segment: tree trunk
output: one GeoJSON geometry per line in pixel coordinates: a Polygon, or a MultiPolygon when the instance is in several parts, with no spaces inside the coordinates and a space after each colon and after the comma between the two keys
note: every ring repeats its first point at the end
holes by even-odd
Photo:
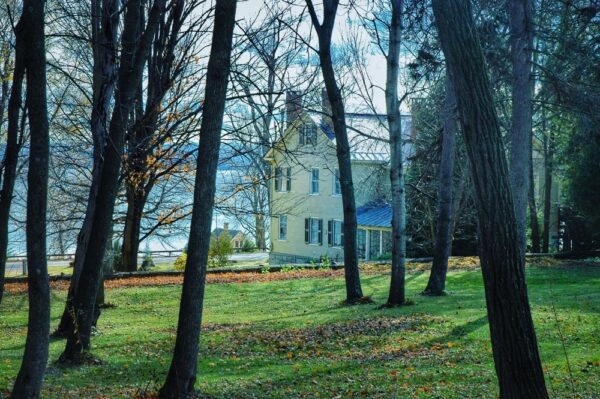
{"type": "Polygon", "coordinates": [[[93,142],[93,161],[91,185],[89,191],[84,220],[78,236],[72,274],[64,310],[57,328],[52,335],[56,337],[66,337],[72,325],[73,300],[83,266],[83,261],[92,233],[92,218],[94,213],[104,159],[103,155],[108,135],[106,128],[110,103],[114,93],[116,74],[115,62],[116,54],[117,31],[119,20],[117,0],[92,0],[92,41],[94,61],[93,72],[93,101],[90,119],[90,126],[93,142]]]}
{"type": "Polygon", "coordinates": [[[323,78],[331,108],[333,126],[336,142],[336,149],[343,206],[344,232],[343,244],[344,248],[344,263],[346,294],[346,303],[351,304],[359,302],[363,297],[358,266],[357,249],[357,225],[355,197],[352,174],[351,155],[346,125],[344,105],[336,79],[331,56],[331,38],[339,0],[326,0],[323,4],[324,15],[323,24],[319,23],[312,1],[307,0],[312,22],[319,38],[319,56],[323,78]]]}
{"type": "Polygon", "coordinates": [[[122,53],[120,61],[118,84],[115,94],[115,103],[109,127],[109,143],[104,152],[104,163],[102,168],[98,192],[103,194],[97,196],[95,209],[91,221],[91,229],[94,239],[89,241],[83,260],[83,265],[72,304],[73,308],[72,313],[76,316],[76,320],[69,330],[66,347],[61,357],[61,361],[80,362],[85,351],[89,351],[92,325],[94,321],[94,308],[101,277],[103,259],[112,223],[112,218],[118,186],[124,140],[130,114],[138,85],[148,54],[151,42],[165,7],[165,0],[155,0],[150,12],[146,29],[140,37],[138,27],[141,16],[141,0],[133,0],[127,3],[124,19],[124,27],[121,40],[122,53]]]}
{"type": "Polygon", "coordinates": [[[451,80],[454,85],[465,142],[470,162],[478,212],[480,253],[494,361],[499,384],[501,398],[548,398],[528,299],[524,268],[524,258],[519,248],[519,241],[507,167],[500,129],[483,55],[473,20],[470,2],[462,0],[433,0],[433,8],[440,40],[451,80]]]}
{"type": "Polygon", "coordinates": [[[527,203],[528,203],[530,158],[532,149],[532,105],[533,81],[532,70],[533,36],[533,19],[534,9],[533,0],[510,0],[509,6],[510,16],[510,31],[512,74],[512,114],[510,164],[510,177],[519,241],[519,249],[524,257],[526,246],[527,203]]]}
{"type": "Polygon", "coordinates": [[[405,300],[406,245],[406,213],[404,180],[403,145],[400,106],[398,96],[399,63],[402,25],[401,21],[403,4],[403,0],[391,0],[391,6],[392,10],[389,31],[389,46],[386,58],[387,63],[386,86],[385,96],[390,145],[390,175],[392,198],[392,259],[390,288],[387,302],[387,306],[396,306],[404,304],[405,300]]]}
{"type": "Polygon", "coordinates": [[[255,236],[256,247],[260,250],[266,250],[265,227],[265,220],[264,215],[260,214],[255,214],[255,227],[256,231],[255,236]]]}
{"type": "Polygon", "coordinates": [[[528,196],[529,208],[531,231],[532,253],[540,253],[541,249],[540,238],[539,225],[537,211],[537,207],[535,199],[535,186],[533,168],[533,160],[532,153],[530,153],[530,157],[529,178],[530,179],[528,196]]]}
{"type": "Polygon", "coordinates": [[[48,358],[50,313],[50,298],[46,252],[46,220],[49,152],[49,133],[46,96],[46,63],[44,25],[44,14],[45,2],[37,0],[24,0],[23,13],[16,28],[17,42],[16,52],[23,52],[26,75],[26,102],[30,131],[30,150],[28,174],[26,234],[27,247],[29,312],[28,321],[28,329],[23,360],[11,394],[12,398],[39,398],[44,375],[48,358]]]}
{"type": "Polygon", "coordinates": [[[2,180],[2,187],[0,193],[0,304],[3,296],[8,244],[10,210],[12,201],[20,146],[18,143],[20,112],[22,101],[22,88],[24,73],[24,61],[22,51],[15,54],[15,64],[13,72],[13,78],[10,97],[8,105],[8,117],[7,140],[5,153],[3,161],[2,180]]]}
{"type": "Polygon", "coordinates": [[[435,245],[433,262],[427,286],[423,294],[435,296],[443,295],[445,291],[445,285],[448,266],[448,259],[451,253],[452,240],[453,188],[453,182],[455,155],[456,115],[456,100],[452,83],[447,77],[443,117],[442,142],[442,150],[440,166],[438,196],[439,200],[437,216],[435,245]]]}
{"type": "Polygon", "coordinates": [[[139,250],[141,222],[146,198],[143,192],[140,192],[138,188],[133,186],[126,182],[127,188],[127,211],[124,231],[123,236],[121,271],[132,272],[137,270],[138,266],[138,254],[139,250]]]}
{"type": "Polygon", "coordinates": [[[544,129],[545,138],[544,139],[544,156],[545,154],[544,163],[544,203],[543,214],[544,218],[543,225],[543,247],[542,251],[545,253],[549,253],[550,247],[550,217],[552,204],[551,201],[553,178],[552,176],[553,172],[554,142],[553,133],[544,129]]]}
{"type": "Polygon", "coordinates": [[[159,393],[160,398],[185,398],[193,396],[196,377],[205,283],[216,182],[216,174],[218,162],[223,119],[229,74],[233,31],[235,22],[236,0],[216,0],[215,16],[211,48],[208,64],[205,92],[205,101],[200,132],[200,145],[198,155],[191,226],[179,315],[176,341],[171,365],[165,382],[159,393]]]}

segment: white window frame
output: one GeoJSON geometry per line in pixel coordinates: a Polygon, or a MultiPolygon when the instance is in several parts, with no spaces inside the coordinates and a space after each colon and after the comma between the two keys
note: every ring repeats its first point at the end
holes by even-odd
{"type": "Polygon", "coordinates": [[[310,176],[309,183],[309,194],[312,195],[320,195],[320,172],[319,168],[311,168],[309,178],[310,176]],[[315,181],[315,171],[317,172],[316,175],[317,179],[315,181]],[[316,184],[316,191],[314,190],[315,186],[316,184]]]}
{"type": "Polygon", "coordinates": [[[332,192],[332,196],[341,196],[341,183],[339,179],[339,169],[335,168],[333,172],[332,192]]]}
{"type": "MultiPolygon", "coordinates": [[[[274,175],[274,191],[277,192],[285,192],[286,190],[283,186],[284,180],[283,171],[284,173],[284,168],[279,166],[275,168],[274,175]]],[[[287,181],[286,184],[287,186],[287,181]]]]}
{"type": "Polygon", "coordinates": [[[332,222],[332,246],[335,247],[341,247],[343,246],[342,239],[342,223],[344,223],[340,220],[333,219],[332,222]]]}
{"type": "Polygon", "coordinates": [[[319,245],[319,218],[309,218],[309,245],[319,245]],[[315,233],[314,241],[313,239],[313,233],[315,233]],[[313,226],[315,226],[314,231],[313,230],[313,226]]]}
{"type": "Polygon", "coordinates": [[[279,217],[278,232],[278,240],[281,241],[287,241],[288,223],[287,215],[280,215],[279,217]],[[282,227],[284,227],[284,233],[282,236],[282,227]],[[281,223],[283,219],[284,223],[281,223]]]}

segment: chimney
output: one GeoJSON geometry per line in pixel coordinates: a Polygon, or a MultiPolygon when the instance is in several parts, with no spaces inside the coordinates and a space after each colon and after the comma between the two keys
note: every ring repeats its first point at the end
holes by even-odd
{"type": "Polygon", "coordinates": [[[322,111],[321,120],[322,124],[325,124],[331,127],[332,125],[332,112],[331,103],[330,103],[326,88],[323,87],[321,90],[321,103],[322,111]]]}
{"type": "Polygon", "coordinates": [[[228,231],[229,227],[229,223],[225,222],[223,225],[223,229],[224,231],[228,231]]]}
{"type": "Polygon", "coordinates": [[[302,94],[298,91],[287,91],[286,94],[286,119],[288,127],[298,118],[302,111],[302,94]]]}

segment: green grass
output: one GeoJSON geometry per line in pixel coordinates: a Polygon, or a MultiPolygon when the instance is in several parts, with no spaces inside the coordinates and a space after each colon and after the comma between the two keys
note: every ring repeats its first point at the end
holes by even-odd
{"type": "MultiPolygon", "coordinates": [[[[394,309],[378,310],[375,305],[341,306],[344,279],[307,279],[262,283],[209,285],[207,289],[197,388],[210,397],[227,398],[335,398],[359,397],[374,398],[497,398],[497,383],[493,366],[480,272],[450,272],[447,285],[450,295],[436,298],[418,296],[427,282],[427,274],[409,274],[407,283],[408,293],[416,305],[394,309]]],[[[165,376],[174,342],[180,286],[108,290],[106,299],[118,307],[104,311],[99,323],[99,333],[93,340],[94,352],[105,364],[75,368],[64,368],[49,364],[42,397],[49,398],[133,397],[136,393],[155,392],[165,376]]],[[[530,267],[527,272],[530,297],[549,391],[552,397],[599,398],[600,387],[600,266],[580,266],[571,268],[553,267],[530,267]],[[568,373],[564,344],[571,367],[568,373]]],[[[9,294],[0,307],[0,392],[8,390],[18,370],[26,333],[27,297],[23,294],[9,294]]],[[[363,290],[380,304],[386,299],[388,276],[363,276],[363,290]]],[[[66,292],[52,293],[52,326],[56,325],[66,292]]],[[[60,354],[65,342],[53,341],[49,349],[52,363],[60,354]]]]}

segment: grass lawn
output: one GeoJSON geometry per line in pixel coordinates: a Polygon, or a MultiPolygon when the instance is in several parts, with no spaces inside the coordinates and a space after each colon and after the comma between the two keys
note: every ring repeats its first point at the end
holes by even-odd
{"type": "MultiPolygon", "coordinates": [[[[418,296],[427,281],[428,273],[410,273],[407,280],[408,293],[417,304],[403,308],[378,310],[375,305],[341,306],[343,278],[318,278],[242,284],[211,284],[207,286],[197,388],[211,398],[343,398],[354,397],[377,398],[496,398],[498,393],[491,352],[481,276],[479,271],[454,271],[448,277],[449,296],[434,298],[418,296]]],[[[103,365],[65,368],[49,364],[42,398],[103,398],[143,396],[156,391],[164,379],[174,343],[180,286],[165,286],[110,289],[106,299],[118,307],[104,310],[93,342],[95,355],[103,360],[103,365]]],[[[529,267],[527,273],[530,296],[550,396],[561,398],[600,398],[600,266],[595,264],[564,267],[529,267]]],[[[27,295],[13,293],[6,296],[0,308],[0,392],[8,391],[20,364],[26,332],[27,314],[27,295]]],[[[385,301],[389,279],[381,274],[363,275],[363,290],[378,303],[385,301]]],[[[52,327],[56,326],[67,292],[52,292],[52,327]]],[[[63,341],[52,341],[50,348],[51,363],[57,359],[64,346],[63,341]]]]}

